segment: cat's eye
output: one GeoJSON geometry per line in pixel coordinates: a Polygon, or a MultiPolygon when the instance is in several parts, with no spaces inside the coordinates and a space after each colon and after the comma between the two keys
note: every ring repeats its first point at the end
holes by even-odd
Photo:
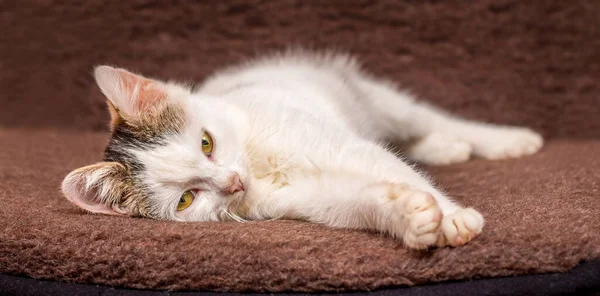
{"type": "Polygon", "coordinates": [[[192,191],[188,190],[181,195],[179,202],[177,206],[177,211],[181,211],[184,210],[189,207],[192,203],[194,199],[194,194],[192,191]]]}
{"type": "Polygon", "coordinates": [[[212,136],[206,131],[204,131],[202,137],[202,149],[205,154],[206,155],[210,157],[212,153],[213,149],[214,143],[212,136]]]}

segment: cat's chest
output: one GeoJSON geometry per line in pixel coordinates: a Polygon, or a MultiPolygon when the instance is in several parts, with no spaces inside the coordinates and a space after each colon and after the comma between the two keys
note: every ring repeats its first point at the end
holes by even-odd
{"type": "Polygon", "coordinates": [[[264,190],[276,190],[290,185],[297,178],[306,177],[307,174],[317,174],[319,170],[317,165],[312,162],[309,158],[300,151],[287,151],[263,144],[259,147],[249,147],[251,151],[249,161],[251,174],[255,183],[260,184],[264,190]]]}

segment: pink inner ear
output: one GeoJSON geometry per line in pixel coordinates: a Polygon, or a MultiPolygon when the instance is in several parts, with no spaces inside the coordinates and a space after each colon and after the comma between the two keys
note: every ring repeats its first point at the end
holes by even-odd
{"type": "Polygon", "coordinates": [[[116,205],[111,205],[114,201],[113,191],[114,187],[120,185],[114,176],[124,167],[116,162],[100,162],[95,164],[90,165],[74,170],[66,176],[61,185],[62,192],[67,199],[74,204],[90,212],[111,215],[128,215],[128,212],[123,210],[116,205]],[[106,194],[109,196],[99,196],[99,194],[106,194]]]}
{"type": "Polygon", "coordinates": [[[117,69],[117,71],[125,89],[126,93],[131,94],[134,92],[136,87],[138,87],[136,100],[134,104],[135,110],[145,110],[149,107],[158,103],[167,97],[167,94],[159,86],[157,82],[134,74],[122,69],[117,69]]]}

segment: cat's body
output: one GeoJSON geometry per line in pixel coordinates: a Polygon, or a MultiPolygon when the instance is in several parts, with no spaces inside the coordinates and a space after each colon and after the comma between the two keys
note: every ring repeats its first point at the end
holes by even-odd
{"type": "Polygon", "coordinates": [[[337,227],[377,230],[403,240],[407,246],[414,248],[464,244],[482,231],[483,218],[477,211],[459,207],[383,144],[389,140],[406,142],[406,154],[415,160],[431,164],[444,164],[465,161],[472,155],[494,159],[532,154],[542,146],[542,138],[530,130],[481,124],[454,118],[419,102],[389,84],[365,74],[351,58],[343,55],[289,53],[218,72],[193,92],[178,86],[147,79],[119,69],[100,67],[96,69],[96,78],[111,107],[113,136],[105,154],[104,162],[73,171],[63,182],[63,191],[68,199],[87,210],[101,213],[135,215],[163,219],[195,221],[250,220],[281,218],[302,219],[337,227]]]}

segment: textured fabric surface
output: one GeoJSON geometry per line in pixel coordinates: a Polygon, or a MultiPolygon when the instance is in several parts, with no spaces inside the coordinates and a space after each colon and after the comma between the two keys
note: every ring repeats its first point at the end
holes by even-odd
{"type": "Polygon", "coordinates": [[[154,289],[189,289],[243,291],[303,291],[371,289],[450,280],[567,271],[581,261],[600,258],[600,86],[600,2],[592,0],[517,1],[513,0],[451,1],[342,0],[324,1],[132,1],[81,2],[0,0],[0,183],[0,272],[62,281],[154,289]],[[478,208],[488,220],[483,234],[467,246],[423,252],[409,252],[393,240],[371,233],[332,229],[296,221],[237,223],[180,223],[89,215],[69,204],[59,193],[59,183],[70,170],[99,160],[106,141],[108,117],[102,97],[91,76],[92,66],[106,62],[159,78],[198,81],[217,68],[268,50],[293,44],[319,48],[341,48],[357,54],[369,70],[409,87],[415,94],[467,118],[529,126],[543,133],[550,140],[541,153],[523,159],[492,162],[476,160],[464,164],[428,169],[443,188],[462,203],[478,208]]]}
{"type": "Polygon", "coordinates": [[[373,289],[397,285],[414,285],[428,282],[547,272],[567,271],[581,261],[600,257],[600,157],[600,140],[553,140],[541,153],[520,160],[492,161],[476,160],[463,164],[430,169],[432,174],[447,191],[459,201],[478,208],[488,220],[483,235],[461,248],[444,248],[426,252],[409,251],[393,240],[373,233],[331,229],[318,225],[295,221],[279,221],[240,223],[182,223],[86,214],[66,201],[57,190],[61,179],[70,169],[93,162],[99,157],[108,137],[106,133],[55,131],[4,130],[0,132],[1,143],[0,194],[0,272],[26,275],[36,278],[152,289],[202,289],[240,291],[295,291],[373,289]]]}
{"type": "Polygon", "coordinates": [[[223,65],[272,49],[294,44],[317,47],[340,48],[356,53],[369,69],[403,84],[420,96],[467,117],[502,123],[523,124],[541,131],[547,136],[600,137],[600,120],[594,120],[600,112],[598,78],[600,74],[600,2],[595,0],[551,1],[490,0],[468,1],[399,1],[395,0],[271,1],[250,0],[222,1],[90,1],[71,3],[64,1],[32,1],[7,0],[0,3],[0,27],[5,28],[0,35],[0,86],[1,92],[0,125],[21,126],[51,125],[55,126],[106,129],[106,111],[100,92],[93,85],[92,66],[105,63],[122,66],[148,75],[196,82],[223,65]]]}

